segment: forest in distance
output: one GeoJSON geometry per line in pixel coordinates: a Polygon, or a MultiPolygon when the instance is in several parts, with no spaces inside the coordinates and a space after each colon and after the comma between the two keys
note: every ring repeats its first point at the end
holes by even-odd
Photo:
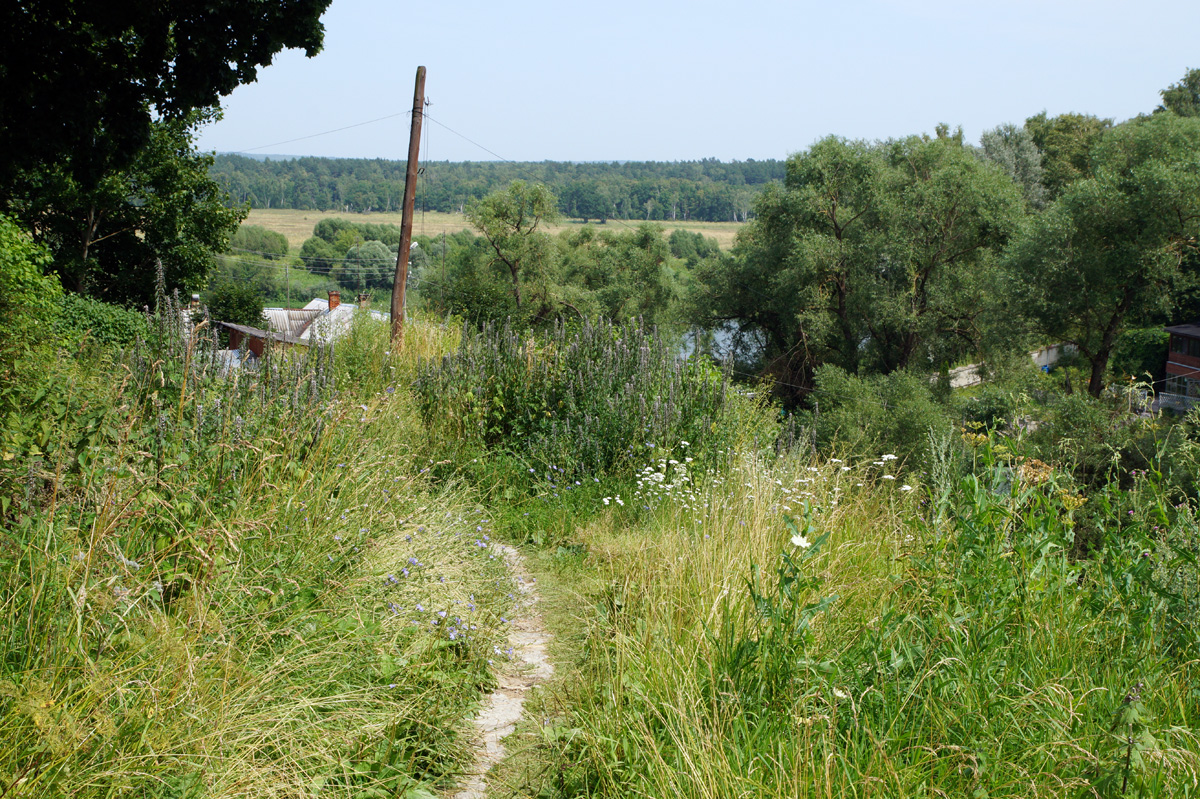
{"type": "MultiPolygon", "coordinates": [[[[784,161],[772,159],[724,162],[714,159],[679,162],[451,162],[443,161],[423,162],[416,207],[429,211],[462,212],[472,200],[477,200],[515,180],[543,183],[557,195],[559,211],[566,217],[603,222],[608,219],[731,222],[746,221],[761,187],[784,178],[784,161]]],[[[309,157],[255,158],[237,154],[217,154],[209,174],[229,194],[230,202],[252,208],[284,208],[361,213],[399,211],[404,188],[406,161],[309,157]]]]}

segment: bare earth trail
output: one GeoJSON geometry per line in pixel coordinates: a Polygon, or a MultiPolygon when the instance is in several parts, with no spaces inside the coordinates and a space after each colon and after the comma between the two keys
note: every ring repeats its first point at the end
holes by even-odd
{"type": "Polygon", "coordinates": [[[455,799],[481,799],[486,795],[486,773],[504,758],[506,753],[502,740],[513,732],[521,716],[527,695],[533,687],[548,680],[553,675],[553,666],[548,658],[547,649],[550,637],[544,626],[542,616],[537,607],[539,600],[535,581],[528,571],[521,553],[514,548],[496,543],[517,582],[518,596],[509,635],[509,645],[513,650],[513,656],[499,672],[497,689],[487,698],[477,717],[473,721],[477,735],[476,758],[472,768],[464,775],[461,785],[451,796],[455,799]]]}

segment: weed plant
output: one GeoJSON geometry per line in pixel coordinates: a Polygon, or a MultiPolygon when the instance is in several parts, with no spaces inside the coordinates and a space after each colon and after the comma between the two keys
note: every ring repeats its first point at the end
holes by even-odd
{"type": "Polygon", "coordinates": [[[464,325],[462,342],[456,354],[423,365],[416,386],[424,417],[437,434],[489,448],[519,451],[537,475],[547,465],[564,478],[580,480],[622,469],[627,474],[647,454],[688,440],[706,452],[719,422],[729,388],[727,375],[702,360],[683,360],[657,333],[636,323],[618,325],[602,322],[586,322],[575,333],[560,325],[538,339],[508,327],[485,326],[481,331],[464,325]]]}

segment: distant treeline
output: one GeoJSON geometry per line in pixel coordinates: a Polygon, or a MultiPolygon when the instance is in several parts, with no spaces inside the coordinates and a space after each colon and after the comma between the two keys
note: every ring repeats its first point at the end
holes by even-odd
{"type": "MultiPolygon", "coordinates": [[[[746,221],[752,213],[755,198],[766,184],[784,179],[785,162],[772,159],[724,162],[714,159],[680,162],[425,162],[417,194],[418,207],[428,211],[461,212],[470,200],[479,199],[517,180],[545,183],[558,198],[561,213],[571,218],[602,221],[610,218],[640,220],[746,221]]],[[[354,212],[398,211],[403,197],[406,161],[304,157],[278,161],[254,159],[237,155],[217,155],[210,173],[236,204],[249,203],[252,208],[284,208],[354,212]]]]}

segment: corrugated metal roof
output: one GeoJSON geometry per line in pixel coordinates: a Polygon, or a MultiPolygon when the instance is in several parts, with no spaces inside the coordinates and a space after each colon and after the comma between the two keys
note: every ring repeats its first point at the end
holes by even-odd
{"type": "Polygon", "coordinates": [[[264,330],[248,326],[224,322],[218,322],[219,325],[227,329],[239,332],[246,336],[257,338],[267,341],[278,341],[293,344],[305,344],[306,342],[295,336],[273,331],[264,330]]]}
{"type": "Polygon", "coordinates": [[[298,337],[308,325],[321,313],[321,309],[313,308],[296,309],[268,308],[263,310],[267,323],[267,329],[275,332],[298,337]]]}

